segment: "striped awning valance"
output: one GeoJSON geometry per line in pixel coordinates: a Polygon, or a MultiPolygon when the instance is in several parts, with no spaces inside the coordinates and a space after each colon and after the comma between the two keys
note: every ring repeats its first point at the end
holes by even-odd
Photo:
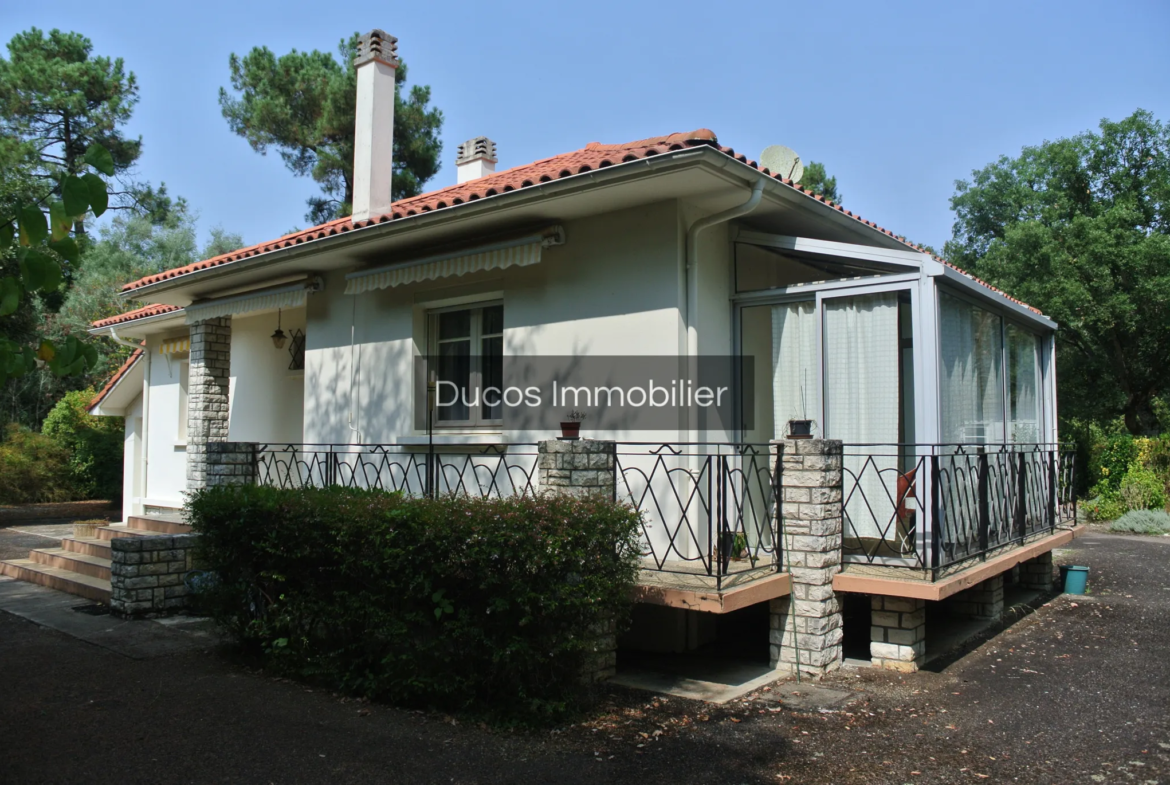
{"type": "Polygon", "coordinates": [[[347,275],[345,294],[353,295],[417,282],[464,275],[473,272],[503,269],[514,266],[527,266],[541,262],[543,248],[564,243],[564,230],[557,226],[541,232],[456,252],[425,257],[391,265],[353,272],[347,275]]]}
{"type": "Polygon", "coordinates": [[[303,306],[309,292],[319,291],[323,286],[321,279],[315,278],[284,286],[262,289],[231,296],[192,303],[185,308],[187,324],[194,324],[208,319],[260,311],[303,306]]]}
{"type": "Polygon", "coordinates": [[[165,355],[172,355],[190,352],[190,341],[189,337],[183,337],[181,338],[175,338],[162,341],[159,346],[159,353],[165,355]]]}

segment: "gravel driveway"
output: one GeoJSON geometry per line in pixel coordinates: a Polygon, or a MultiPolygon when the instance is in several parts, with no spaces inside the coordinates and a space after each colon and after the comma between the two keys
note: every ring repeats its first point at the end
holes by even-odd
{"type": "Polygon", "coordinates": [[[798,710],[764,692],[722,707],[615,688],[587,722],[553,731],[523,732],[492,730],[438,714],[412,712],[350,700],[245,670],[212,651],[134,661],[0,612],[0,671],[7,685],[0,707],[0,778],[6,783],[378,783],[731,783],[971,783],[1170,783],[1170,538],[1123,537],[1091,533],[1057,558],[1091,566],[1091,596],[1058,598],[943,670],[906,676],[866,670],[845,671],[826,680],[827,686],[854,693],[852,704],[829,711],[798,710]]]}

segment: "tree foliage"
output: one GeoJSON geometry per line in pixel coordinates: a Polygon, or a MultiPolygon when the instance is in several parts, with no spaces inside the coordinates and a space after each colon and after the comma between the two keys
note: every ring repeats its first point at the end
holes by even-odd
{"type": "MultiPolygon", "coordinates": [[[[229,60],[232,92],[220,88],[220,108],[232,131],[245,138],[255,150],[265,155],[270,147],[276,147],[287,167],[298,176],[310,176],[321,186],[322,195],[310,198],[306,220],[317,223],[350,214],[352,208],[356,91],[356,72],[353,64],[358,38],[357,33],[339,43],[340,61],[326,51],[292,52],[278,57],[266,47],[255,47],[243,58],[233,54],[229,60]]],[[[442,112],[430,106],[430,86],[415,85],[403,96],[408,67],[402,61],[396,72],[392,194],[395,199],[421,194],[423,184],[437,172],[440,165],[442,112]]]]}
{"type": "Polygon", "coordinates": [[[827,174],[825,167],[822,163],[811,161],[806,164],[799,184],[837,204],[841,204],[841,195],[838,190],[836,177],[832,177],[827,174]]]}
{"type": "Polygon", "coordinates": [[[1044,311],[1058,323],[1058,375],[1063,416],[1105,421],[1122,414],[1127,429],[1135,434],[1156,432],[1158,401],[1170,392],[1170,193],[1170,130],[1146,111],[1140,110],[1118,123],[1102,119],[1098,131],[1024,148],[1017,158],[1004,157],[973,173],[972,181],[958,181],[951,203],[957,218],[945,252],[950,260],[1044,311]]]}
{"type": "MultiPolygon", "coordinates": [[[[103,149],[110,165],[97,167],[113,177],[125,174],[141,154],[141,139],[127,138],[120,128],[128,121],[139,96],[135,74],[126,71],[122,59],[92,55],[92,42],[81,34],[54,30],[47,34],[34,27],[13,37],[8,44],[8,60],[0,58],[0,166],[24,172],[26,197],[38,202],[47,194],[62,201],[66,215],[74,217],[76,231],[83,233],[84,206],[107,204],[105,183],[89,176],[87,155],[91,149],[103,149]]],[[[131,192],[115,192],[116,203],[132,204],[131,192]]]]}

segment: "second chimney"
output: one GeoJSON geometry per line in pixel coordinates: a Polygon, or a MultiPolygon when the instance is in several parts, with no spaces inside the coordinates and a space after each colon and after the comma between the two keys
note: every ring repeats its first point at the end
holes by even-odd
{"type": "Polygon", "coordinates": [[[381,30],[376,29],[359,38],[355,60],[356,78],[355,147],[354,152],[352,218],[355,222],[382,215],[390,210],[391,203],[395,82],[397,64],[397,39],[381,30]]]}
{"type": "Polygon", "coordinates": [[[459,146],[457,156],[457,180],[459,184],[486,176],[494,172],[497,161],[496,144],[486,137],[482,136],[467,141],[459,146]]]}

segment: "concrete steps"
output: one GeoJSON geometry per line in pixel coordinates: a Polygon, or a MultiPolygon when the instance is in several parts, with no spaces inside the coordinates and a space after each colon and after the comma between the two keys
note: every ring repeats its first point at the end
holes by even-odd
{"type": "Polygon", "coordinates": [[[60,547],[32,550],[27,558],[0,562],[0,574],[51,588],[98,602],[108,603],[111,591],[110,578],[111,541],[117,538],[189,533],[191,529],[178,515],[152,516],[130,516],[126,524],[116,524],[98,528],[94,538],[65,537],[60,547]]]}
{"type": "Polygon", "coordinates": [[[33,550],[29,555],[29,561],[62,570],[77,573],[102,580],[109,581],[110,577],[110,559],[104,558],[68,551],[62,548],[33,550]]]}
{"type": "Polygon", "coordinates": [[[108,603],[111,591],[109,581],[35,562],[30,559],[15,560],[0,562],[0,573],[19,580],[44,586],[97,602],[108,603]]]}
{"type": "Polygon", "coordinates": [[[111,558],[111,547],[108,540],[96,538],[75,538],[64,538],[61,544],[63,550],[74,553],[82,554],[108,560],[111,558]]]}
{"type": "Polygon", "coordinates": [[[127,528],[139,531],[144,531],[155,534],[159,533],[166,534],[187,534],[192,532],[192,527],[188,524],[184,523],[180,515],[152,515],[150,516],[130,516],[127,521],[127,528]]]}

